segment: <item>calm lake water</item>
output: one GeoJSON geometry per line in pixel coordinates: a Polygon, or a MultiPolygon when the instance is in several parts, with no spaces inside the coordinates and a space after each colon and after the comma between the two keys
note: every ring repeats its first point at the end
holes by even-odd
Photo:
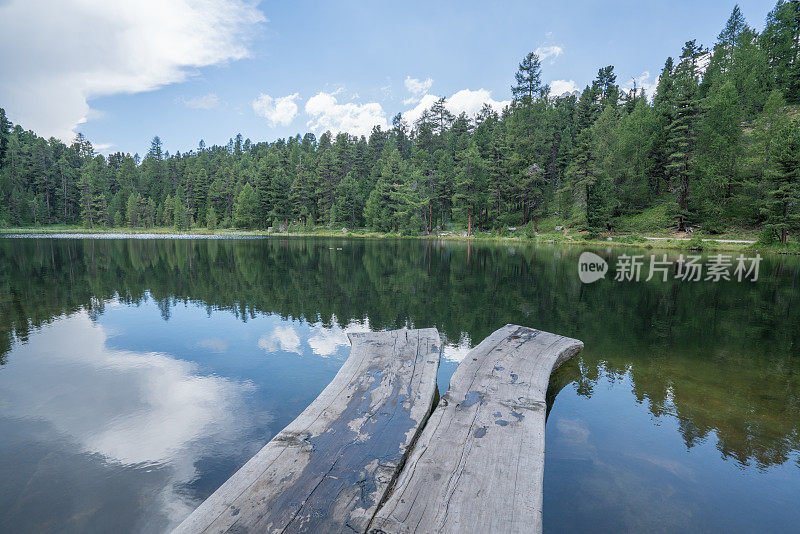
{"type": "MultiPolygon", "coordinates": [[[[517,323],[582,339],[586,350],[552,376],[550,397],[556,398],[547,421],[544,520],[545,531],[719,531],[732,532],[797,531],[800,514],[800,258],[765,256],[757,282],[616,282],[608,278],[587,286],[578,280],[578,248],[464,244],[451,242],[284,239],[0,239],[0,532],[162,532],[174,526],[317,396],[350,353],[346,332],[414,326],[438,328],[446,344],[439,380],[440,392],[466,351],[504,323],[517,323]]],[[[618,256],[632,250],[594,250],[614,265],[618,256]]]]}

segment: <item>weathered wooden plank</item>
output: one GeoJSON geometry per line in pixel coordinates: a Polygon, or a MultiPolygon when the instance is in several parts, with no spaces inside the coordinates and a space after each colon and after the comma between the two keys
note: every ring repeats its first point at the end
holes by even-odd
{"type": "Polygon", "coordinates": [[[495,533],[540,532],[542,523],[542,489],[544,464],[545,396],[551,371],[582,349],[582,341],[514,325],[507,325],[491,335],[473,349],[458,366],[450,382],[450,387],[429,419],[405,465],[390,496],[375,516],[368,530],[371,534],[390,533],[495,533]]]}
{"type": "Polygon", "coordinates": [[[395,479],[412,443],[432,408],[441,346],[437,329],[404,330],[350,334],[351,354],[333,380],[308,408],[285,428],[202,504],[175,531],[180,533],[223,532],[364,532],[390,485],[395,479]]]}

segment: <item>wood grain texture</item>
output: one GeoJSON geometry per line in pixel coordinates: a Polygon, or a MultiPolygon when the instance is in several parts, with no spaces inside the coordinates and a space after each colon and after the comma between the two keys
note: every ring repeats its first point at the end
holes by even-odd
{"type": "Polygon", "coordinates": [[[422,424],[430,413],[435,392],[441,345],[437,329],[405,330],[350,334],[351,354],[333,380],[308,407],[191,514],[175,531],[179,533],[244,532],[364,532],[391,484],[395,479],[422,424]]]}
{"type": "Polygon", "coordinates": [[[405,465],[390,496],[375,516],[368,530],[371,534],[390,533],[497,533],[542,532],[542,490],[544,463],[545,397],[551,372],[582,349],[583,343],[574,339],[515,325],[507,325],[492,334],[472,350],[458,366],[450,382],[450,387],[429,419],[405,465]]]}

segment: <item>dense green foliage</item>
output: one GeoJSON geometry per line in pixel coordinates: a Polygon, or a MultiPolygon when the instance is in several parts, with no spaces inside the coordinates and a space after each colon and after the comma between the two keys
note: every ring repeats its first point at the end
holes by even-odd
{"type": "Polygon", "coordinates": [[[612,66],[600,68],[596,79],[579,94],[554,96],[542,82],[540,60],[534,52],[524,57],[514,78],[513,103],[499,114],[487,106],[474,118],[452,115],[441,98],[412,126],[395,116],[391,130],[374,129],[369,138],[327,133],[258,143],[237,136],[225,146],[200,147],[187,153],[166,154],[157,136],[145,158],[128,154],[98,155],[81,135],[69,146],[10,124],[0,109],[0,225],[81,224],[91,227],[132,226],[279,228],[321,225],[359,227],[410,234],[456,228],[502,232],[508,227],[528,226],[537,232],[540,217],[554,217],[567,226],[594,233],[622,227],[632,217],[654,210],[679,229],[700,225],[713,233],[730,228],[765,228],[765,238],[783,242],[800,231],[800,162],[795,105],[800,104],[800,0],[780,0],[770,13],[761,34],[748,26],[737,6],[711,49],[687,41],[677,60],[667,59],[651,100],[640,90],[621,91],[612,66]]]}

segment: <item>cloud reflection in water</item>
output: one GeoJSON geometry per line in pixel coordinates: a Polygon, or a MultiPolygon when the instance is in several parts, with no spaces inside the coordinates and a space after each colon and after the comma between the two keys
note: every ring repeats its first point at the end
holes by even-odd
{"type": "MultiPolygon", "coordinates": [[[[139,488],[142,508],[148,508],[147,526],[141,525],[144,530],[160,530],[181,520],[197,503],[180,490],[198,476],[196,464],[208,453],[209,444],[213,443],[215,456],[224,456],[226,447],[234,447],[231,436],[237,436],[248,423],[243,400],[256,388],[251,382],[198,374],[198,365],[162,353],[115,350],[107,346],[108,333],[83,311],[57,319],[30,337],[29,343],[15,346],[12,363],[3,368],[0,391],[0,429],[8,421],[47,429],[59,438],[44,440],[34,435],[16,439],[34,439],[38,446],[52,446],[55,450],[67,442],[72,453],[102,457],[101,468],[152,473],[151,479],[167,477],[139,488]]],[[[67,516],[83,513],[85,503],[75,498],[75,510],[67,511],[67,516]]],[[[90,478],[91,474],[81,473],[76,478],[90,478]]],[[[64,486],[59,491],[69,493],[70,489],[64,486]]]]}

